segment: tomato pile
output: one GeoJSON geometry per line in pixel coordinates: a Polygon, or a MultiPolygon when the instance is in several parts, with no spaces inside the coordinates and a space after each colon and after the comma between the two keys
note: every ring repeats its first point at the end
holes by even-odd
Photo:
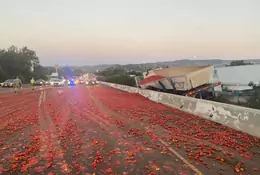
{"type": "MultiPolygon", "coordinates": [[[[120,91],[110,88],[96,88],[92,90],[92,94],[97,97],[102,104],[109,110],[117,113],[117,115],[122,116],[126,119],[140,123],[147,127],[151,128],[152,132],[178,150],[186,158],[195,165],[203,170],[208,169],[221,172],[225,174],[232,170],[239,174],[259,174],[258,170],[260,166],[260,142],[258,138],[249,135],[224,126],[181,111],[151,101],[136,94],[132,94],[120,91]]],[[[148,134],[138,129],[130,129],[129,133],[141,137],[148,134]]]]}
{"type": "Polygon", "coordinates": [[[0,174],[82,174],[86,175],[101,174],[135,174],[194,174],[200,172],[204,174],[260,174],[260,143],[259,139],[223,126],[160,104],[155,103],[137,94],[132,94],[105,87],[87,87],[81,86],[49,89],[10,95],[0,94],[0,174]]]}

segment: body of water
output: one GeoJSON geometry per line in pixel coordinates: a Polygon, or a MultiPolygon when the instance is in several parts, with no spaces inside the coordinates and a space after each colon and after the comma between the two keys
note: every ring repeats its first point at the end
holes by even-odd
{"type": "Polygon", "coordinates": [[[256,84],[259,84],[260,80],[260,66],[258,63],[257,65],[253,65],[237,66],[228,67],[216,68],[218,78],[222,83],[227,85],[229,89],[237,90],[250,89],[252,88],[246,85],[248,85],[250,81],[252,81],[256,84]]]}

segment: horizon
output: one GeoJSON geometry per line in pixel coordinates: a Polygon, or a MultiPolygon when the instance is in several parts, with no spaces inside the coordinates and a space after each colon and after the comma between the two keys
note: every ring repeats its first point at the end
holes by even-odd
{"type": "Polygon", "coordinates": [[[0,11],[1,11],[0,19],[2,24],[0,35],[0,48],[5,49],[12,45],[19,47],[26,46],[30,49],[35,50],[37,55],[40,59],[41,64],[45,66],[49,66],[57,64],[62,65],[86,65],[119,64],[123,65],[128,64],[138,64],[180,60],[185,59],[199,59],[244,60],[260,58],[260,12],[258,8],[260,5],[260,1],[256,0],[220,0],[216,1],[200,0],[161,0],[160,2],[155,0],[124,0],[113,0],[109,1],[101,0],[92,1],[78,0],[73,1],[67,0],[56,0],[55,2],[48,0],[40,2],[36,2],[32,0],[21,1],[17,0],[9,0],[1,3],[0,11]]]}
{"type": "MultiPolygon", "coordinates": [[[[251,57],[253,58],[241,59],[242,58],[234,59],[212,59],[199,59],[201,58],[196,59],[192,59],[186,58],[182,59],[170,60],[163,60],[157,61],[151,62],[153,61],[141,62],[124,63],[118,63],[114,62],[110,63],[91,64],[75,64],[77,65],[69,64],[57,64],[61,67],[65,67],[67,66],[74,67],[89,66],[93,66],[110,65],[122,65],[139,64],[148,64],[164,62],[168,62],[181,61],[185,60],[194,61],[210,61],[214,60],[229,61],[234,61],[245,60],[243,61],[252,60],[260,60],[260,56],[259,58],[251,57]]],[[[54,66],[58,63],[50,64],[43,64],[40,62],[41,65],[47,67],[54,66]]]]}
{"type": "MultiPolygon", "coordinates": [[[[255,61],[260,61],[260,57],[259,59],[257,58],[254,58],[250,59],[245,59],[231,60],[225,59],[227,60],[221,59],[183,59],[175,60],[163,61],[151,62],[135,63],[121,64],[117,63],[105,64],[99,64],[87,65],[89,64],[83,65],[59,65],[59,67],[76,67],[93,66],[101,66],[118,65],[122,65],[120,66],[129,65],[146,64],[160,63],[167,62],[171,62],[187,60],[188,61],[211,61],[215,60],[226,61],[239,61],[243,60],[244,61],[248,61],[248,60],[252,61],[257,60],[255,61]]],[[[55,66],[53,65],[45,65],[43,66],[50,67],[55,66]]]]}

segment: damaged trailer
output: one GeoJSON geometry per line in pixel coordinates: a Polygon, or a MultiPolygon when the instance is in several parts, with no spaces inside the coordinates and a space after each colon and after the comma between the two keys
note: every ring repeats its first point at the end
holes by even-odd
{"type": "Polygon", "coordinates": [[[175,67],[153,70],[143,73],[144,79],[138,83],[142,89],[148,89],[161,91],[163,92],[176,94],[181,95],[194,97],[198,98],[209,99],[215,96],[214,90],[221,91],[221,82],[218,81],[218,77],[214,68],[211,64],[207,66],[195,66],[175,67]]]}

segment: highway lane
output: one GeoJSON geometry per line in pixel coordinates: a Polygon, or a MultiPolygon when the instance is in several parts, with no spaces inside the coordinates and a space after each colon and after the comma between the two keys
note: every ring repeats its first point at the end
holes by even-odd
{"type": "Polygon", "coordinates": [[[0,174],[92,174],[131,174],[135,175],[144,174],[233,174],[259,174],[260,163],[260,143],[258,139],[186,113],[155,103],[136,94],[132,94],[101,86],[74,86],[76,87],[45,88],[24,92],[20,94],[0,94],[0,174]]]}

